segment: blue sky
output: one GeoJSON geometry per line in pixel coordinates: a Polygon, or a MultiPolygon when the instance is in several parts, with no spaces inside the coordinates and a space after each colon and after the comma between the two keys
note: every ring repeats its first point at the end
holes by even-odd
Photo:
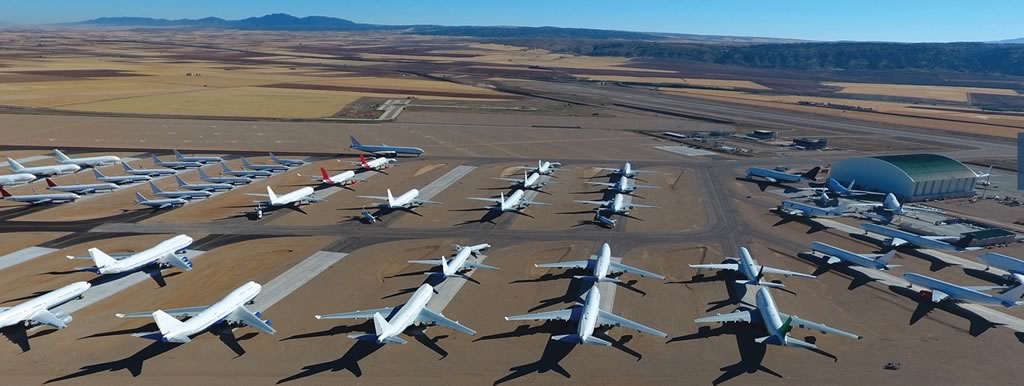
{"type": "Polygon", "coordinates": [[[927,41],[985,41],[1024,37],[1024,0],[989,0],[985,1],[945,0],[865,0],[855,1],[833,0],[676,0],[654,1],[574,0],[552,1],[522,0],[512,1],[478,0],[417,1],[399,0],[378,1],[246,0],[45,0],[41,1],[4,1],[0,21],[18,24],[37,24],[76,21],[105,16],[142,16],[164,18],[196,18],[210,16],[234,19],[279,12],[300,16],[319,15],[339,17],[365,23],[404,24],[559,26],[663,32],[797,38],[819,40],[927,41]]]}

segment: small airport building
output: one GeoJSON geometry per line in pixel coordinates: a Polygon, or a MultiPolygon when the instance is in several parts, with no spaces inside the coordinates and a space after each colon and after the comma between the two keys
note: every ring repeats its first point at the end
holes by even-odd
{"type": "Polygon", "coordinates": [[[957,160],[937,154],[908,154],[852,158],[840,161],[833,165],[830,176],[845,185],[855,180],[855,189],[892,193],[902,202],[913,202],[934,199],[968,197],[974,196],[978,176],[974,171],[957,160]]]}

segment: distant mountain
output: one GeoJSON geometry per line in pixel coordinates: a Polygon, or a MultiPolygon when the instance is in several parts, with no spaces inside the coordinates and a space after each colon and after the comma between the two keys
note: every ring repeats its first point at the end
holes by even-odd
{"type": "Polygon", "coordinates": [[[663,40],[668,38],[663,34],[595,29],[550,27],[482,26],[424,26],[413,29],[410,33],[425,35],[458,36],[485,38],[547,39],[606,39],[629,40],[663,40]]]}
{"type": "Polygon", "coordinates": [[[1024,44],[1024,38],[1018,38],[1014,39],[1010,39],[997,41],[990,42],[992,43],[999,44],[1024,44]]]}
{"type": "Polygon", "coordinates": [[[338,31],[384,29],[401,29],[406,27],[355,23],[349,20],[337,18],[320,16],[296,17],[291,15],[278,13],[258,17],[254,17],[238,20],[229,20],[213,17],[198,19],[178,19],[174,20],[140,17],[106,17],[72,23],[69,25],[90,26],[121,27],[184,27],[207,28],[243,29],[266,30],[325,30],[338,31]]]}

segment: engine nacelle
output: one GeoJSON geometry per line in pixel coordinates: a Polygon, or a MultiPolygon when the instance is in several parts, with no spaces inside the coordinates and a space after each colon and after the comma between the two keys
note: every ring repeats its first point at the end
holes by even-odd
{"type": "Polygon", "coordinates": [[[54,313],[54,315],[65,324],[69,324],[73,319],[72,315],[69,314],[65,312],[59,311],[58,311],[54,313]]]}
{"type": "Polygon", "coordinates": [[[254,316],[258,318],[261,318],[262,314],[261,312],[257,311],[258,312],[254,312],[254,316]]]}

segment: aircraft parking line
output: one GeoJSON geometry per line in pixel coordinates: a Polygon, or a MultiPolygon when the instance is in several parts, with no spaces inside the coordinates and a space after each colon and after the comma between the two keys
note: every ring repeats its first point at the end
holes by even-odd
{"type": "Polygon", "coordinates": [[[293,292],[348,255],[347,253],[324,251],[319,251],[311,255],[270,281],[264,284],[259,296],[255,299],[254,304],[248,307],[251,311],[262,312],[269,308],[293,292]]]}
{"type": "MultiPolygon", "coordinates": [[[[82,299],[70,301],[54,309],[71,314],[108,298],[135,285],[151,278],[148,273],[141,271],[136,271],[110,282],[96,285],[85,292],[82,299]]],[[[193,261],[206,252],[197,250],[187,249],[185,255],[188,259],[193,261]]]]}
{"type": "Polygon", "coordinates": [[[58,249],[35,246],[29,247],[10,253],[0,257],[0,270],[2,270],[28,261],[53,252],[58,250],[58,249]]]}
{"type": "Polygon", "coordinates": [[[464,165],[459,165],[447,173],[420,189],[419,199],[425,200],[429,200],[463,178],[478,167],[474,166],[464,165]]]}

